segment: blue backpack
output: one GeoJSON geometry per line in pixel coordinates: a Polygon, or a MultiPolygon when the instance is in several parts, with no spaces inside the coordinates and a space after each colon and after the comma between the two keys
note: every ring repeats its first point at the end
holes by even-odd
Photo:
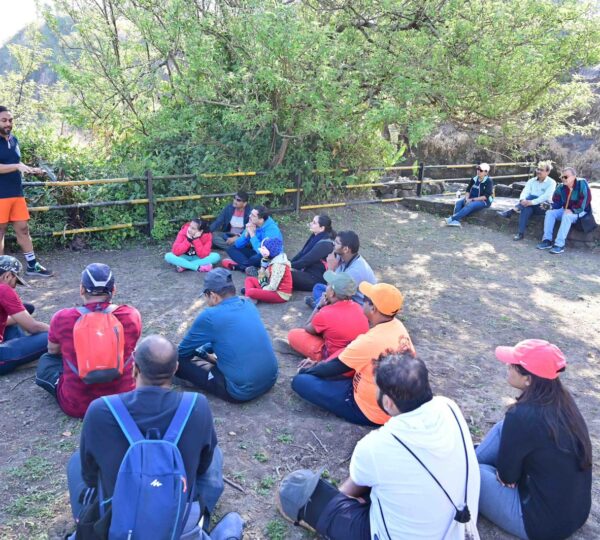
{"type": "Polygon", "coordinates": [[[190,415],[196,404],[197,394],[185,392],[163,439],[145,439],[118,394],[102,398],[105,402],[121,428],[130,445],[120,465],[112,498],[100,505],[102,510],[105,504],[110,501],[112,514],[108,536],[109,540],[179,540],[187,517],[186,506],[192,502],[194,481],[189,485],[183,460],[177,445],[190,415]]]}

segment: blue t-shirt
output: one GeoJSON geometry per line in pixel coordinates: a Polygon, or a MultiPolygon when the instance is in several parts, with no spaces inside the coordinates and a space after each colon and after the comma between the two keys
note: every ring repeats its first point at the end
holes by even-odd
{"type": "MultiPolygon", "coordinates": [[[[10,173],[0,174],[0,198],[23,197],[22,176],[20,171],[14,171],[10,173]]],[[[0,164],[8,165],[20,163],[21,159],[21,154],[18,141],[14,135],[10,135],[8,141],[4,137],[0,137],[0,164]]]]}
{"type": "Polygon", "coordinates": [[[200,346],[210,343],[217,358],[217,366],[226,379],[227,389],[230,395],[239,400],[249,400],[266,392],[275,384],[278,372],[278,366],[271,342],[257,309],[252,302],[236,296],[225,299],[218,305],[204,309],[196,318],[178,348],[180,361],[190,360],[195,354],[195,350],[200,346]]]}

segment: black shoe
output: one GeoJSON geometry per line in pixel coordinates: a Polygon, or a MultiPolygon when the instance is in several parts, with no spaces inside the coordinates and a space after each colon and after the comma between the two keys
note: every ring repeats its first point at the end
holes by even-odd
{"type": "Polygon", "coordinates": [[[245,287],[242,287],[240,290],[240,295],[243,296],[244,296],[246,291],[245,287]]]}
{"type": "Polygon", "coordinates": [[[306,296],[304,300],[306,305],[313,309],[316,307],[316,303],[312,296],[306,296]]]}
{"type": "Polygon", "coordinates": [[[515,241],[519,241],[523,239],[524,238],[524,234],[522,233],[518,233],[514,235],[513,240],[515,241]]]}
{"type": "Polygon", "coordinates": [[[497,211],[497,214],[502,217],[506,219],[510,219],[510,217],[516,212],[512,209],[510,209],[506,211],[497,211]]]}
{"type": "Polygon", "coordinates": [[[28,264],[26,271],[26,275],[30,276],[49,277],[53,277],[53,272],[49,271],[38,262],[37,261],[33,267],[30,267],[28,264]]]}

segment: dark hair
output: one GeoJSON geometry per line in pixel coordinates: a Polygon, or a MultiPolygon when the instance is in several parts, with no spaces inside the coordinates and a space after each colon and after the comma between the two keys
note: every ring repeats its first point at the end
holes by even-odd
{"type": "Polygon", "coordinates": [[[235,285],[230,285],[218,290],[213,290],[207,289],[204,291],[205,293],[212,292],[220,296],[221,297],[225,297],[232,296],[236,294],[236,290],[235,285]]]}
{"type": "Polygon", "coordinates": [[[317,216],[318,223],[322,227],[324,227],[324,232],[329,234],[330,238],[335,239],[336,234],[332,227],[332,220],[327,214],[321,214],[317,216]]]}
{"type": "Polygon", "coordinates": [[[342,246],[349,248],[352,253],[358,253],[360,246],[359,237],[355,232],[351,231],[339,231],[336,236],[340,239],[342,246]]]}
{"type": "Polygon", "coordinates": [[[237,197],[243,201],[246,202],[249,200],[249,195],[246,191],[242,190],[238,190],[240,191],[237,191],[236,196],[237,197]]]}
{"type": "Polygon", "coordinates": [[[402,414],[416,409],[425,403],[431,400],[433,396],[428,377],[428,369],[422,360],[415,358],[408,352],[399,353],[388,350],[382,354],[374,362],[374,371],[376,384],[380,391],[391,399],[402,414]]]}
{"type": "Polygon", "coordinates": [[[201,218],[195,218],[190,221],[195,222],[198,227],[198,229],[204,233],[209,232],[210,228],[209,222],[208,221],[201,218]]]}
{"type": "Polygon", "coordinates": [[[559,449],[573,453],[577,456],[580,468],[584,470],[592,467],[592,446],[587,426],[572,396],[562,384],[559,378],[553,379],[547,379],[534,375],[520,365],[514,363],[513,367],[522,375],[528,375],[531,381],[511,408],[524,404],[529,404],[539,407],[543,422],[547,428],[553,441],[559,449]],[[571,448],[561,448],[559,438],[562,431],[568,434],[568,443],[571,448]]]}
{"type": "Polygon", "coordinates": [[[5,112],[9,112],[9,109],[5,106],[0,106],[0,113],[5,112]]]}
{"type": "Polygon", "coordinates": [[[155,385],[159,385],[171,379],[175,372],[178,360],[178,353],[177,349],[173,343],[162,336],[156,335],[150,335],[140,341],[135,350],[134,355],[135,364],[137,365],[140,372],[148,383],[155,385]]]}
{"type": "Polygon", "coordinates": [[[263,205],[258,205],[253,208],[257,211],[257,217],[261,219],[267,220],[270,216],[270,213],[268,209],[263,205]]]}

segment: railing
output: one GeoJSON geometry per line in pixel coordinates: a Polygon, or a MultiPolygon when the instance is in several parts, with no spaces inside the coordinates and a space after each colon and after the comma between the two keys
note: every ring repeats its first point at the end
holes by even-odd
{"type": "MultiPolygon", "coordinates": [[[[235,192],[183,195],[156,197],[154,191],[155,181],[173,180],[252,177],[269,175],[267,171],[254,171],[155,176],[148,170],[143,176],[87,180],[48,182],[24,182],[23,186],[36,187],[60,188],[106,184],[121,184],[137,182],[145,182],[145,197],[125,200],[114,200],[28,207],[31,213],[113,206],[125,206],[146,205],[146,220],[102,226],[77,228],[48,232],[32,232],[32,236],[45,236],[60,237],[77,234],[103,232],[135,228],[144,228],[149,236],[154,228],[156,205],[176,202],[206,200],[233,196],[235,192]]],[[[469,181],[471,177],[449,177],[430,179],[425,178],[425,171],[474,169],[477,164],[431,165],[421,163],[408,166],[376,167],[358,170],[347,169],[313,170],[312,174],[319,175],[334,173],[359,174],[371,172],[394,172],[411,171],[417,179],[392,182],[372,182],[343,185],[339,188],[349,193],[353,190],[379,188],[392,188],[401,186],[416,185],[416,193],[420,198],[424,185],[431,184],[469,181]]],[[[304,191],[302,184],[302,177],[299,173],[295,175],[294,186],[276,192],[269,190],[253,190],[248,193],[258,196],[288,194],[294,196],[293,206],[272,209],[273,212],[297,212],[308,210],[342,207],[368,204],[400,202],[405,197],[380,198],[364,200],[349,200],[342,202],[303,204],[302,198],[304,191]]],[[[492,175],[495,181],[531,177],[530,169],[533,164],[528,162],[508,162],[490,164],[493,169],[512,167],[524,168],[528,171],[522,174],[492,175]]],[[[202,215],[203,219],[213,219],[214,215],[202,215]]],[[[167,221],[180,222],[181,218],[174,218],[167,221]]]]}

